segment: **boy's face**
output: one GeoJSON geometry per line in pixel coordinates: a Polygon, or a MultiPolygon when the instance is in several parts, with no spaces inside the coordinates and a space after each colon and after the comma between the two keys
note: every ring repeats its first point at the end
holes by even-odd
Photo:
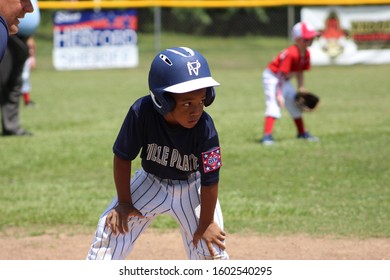
{"type": "Polygon", "coordinates": [[[301,49],[305,49],[311,46],[312,42],[313,42],[314,38],[307,39],[299,38],[297,40],[296,38],[296,43],[299,48],[301,49]]]}
{"type": "Polygon", "coordinates": [[[206,88],[201,89],[181,94],[171,94],[175,101],[176,105],[174,109],[164,117],[170,125],[180,125],[186,128],[193,128],[198,122],[203,112],[205,97],[206,99],[206,88]]]}

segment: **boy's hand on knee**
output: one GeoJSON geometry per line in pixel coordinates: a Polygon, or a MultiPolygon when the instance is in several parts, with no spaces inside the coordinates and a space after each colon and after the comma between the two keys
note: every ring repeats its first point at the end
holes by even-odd
{"type": "Polygon", "coordinates": [[[112,232],[116,235],[119,230],[119,234],[124,234],[128,232],[129,231],[128,226],[128,221],[130,217],[135,217],[144,218],[144,216],[132,205],[128,203],[118,203],[120,204],[110,211],[106,218],[106,224],[110,229],[111,227],[112,232]]]}
{"type": "Polygon", "coordinates": [[[194,235],[193,242],[194,246],[197,247],[197,245],[200,239],[203,239],[206,243],[209,251],[212,256],[216,255],[215,249],[214,251],[213,243],[217,245],[220,249],[225,250],[225,245],[223,242],[226,238],[226,233],[214,222],[213,222],[206,228],[198,227],[198,228],[194,235]]]}

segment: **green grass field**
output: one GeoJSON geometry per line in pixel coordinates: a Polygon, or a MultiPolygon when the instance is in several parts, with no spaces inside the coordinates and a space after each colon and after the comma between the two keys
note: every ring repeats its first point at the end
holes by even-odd
{"type": "MultiPolygon", "coordinates": [[[[390,237],[390,83],[388,79],[390,65],[335,67],[314,67],[306,76],[306,87],[322,96],[319,111],[305,115],[305,122],[310,131],[322,140],[318,143],[306,143],[295,139],[295,129],[287,111],[283,111],[283,118],[276,123],[275,131],[276,145],[267,148],[259,144],[262,130],[264,105],[261,72],[268,61],[288,43],[286,39],[253,37],[235,38],[210,38],[163,34],[161,47],[190,46],[202,52],[208,60],[214,77],[220,82],[215,103],[207,109],[213,116],[220,135],[223,157],[220,186],[220,199],[228,232],[233,233],[248,231],[266,235],[297,234],[367,237],[390,237]]],[[[51,60],[51,39],[47,36],[38,36],[38,67],[32,74],[33,91],[32,98],[39,105],[35,108],[20,107],[22,125],[34,133],[34,137],[18,138],[0,137],[0,230],[15,228],[26,230],[30,234],[39,234],[58,228],[80,229],[89,233],[93,231],[99,216],[115,193],[112,176],[112,145],[129,106],[139,97],[148,93],[147,78],[150,63],[154,55],[153,35],[139,34],[140,66],[133,69],[82,71],[54,71],[51,60]]],[[[177,227],[173,219],[161,217],[153,226],[160,228],[177,227]]]]}

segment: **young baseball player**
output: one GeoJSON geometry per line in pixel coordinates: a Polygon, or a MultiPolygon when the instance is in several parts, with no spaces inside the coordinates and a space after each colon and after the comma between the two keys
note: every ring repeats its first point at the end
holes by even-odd
{"type": "Polygon", "coordinates": [[[38,4],[38,0],[30,0],[34,8],[34,12],[27,14],[24,18],[20,20],[18,36],[23,39],[27,46],[29,55],[24,64],[21,76],[22,83],[21,86],[21,92],[23,99],[24,105],[31,107],[35,105],[35,102],[31,100],[31,96],[32,86],[30,78],[31,72],[36,66],[36,49],[37,51],[36,43],[34,37],[41,20],[41,16],[40,11],[38,4]]]}
{"type": "Polygon", "coordinates": [[[29,56],[25,62],[23,68],[21,76],[22,79],[21,92],[23,99],[24,105],[30,107],[31,107],[35,106],[35,102],[31,100],[31,96],[32,86],[30,78],[31,74],[31,72],[35,67],[36,69],[36,45],[35,40],[33,36],[30,36],[27,40],[27,44],[29,51],[29,56]]]}
{"type": "Polygon", "coordinates": [[[312,141],[318,141],[318,138],[310,134],[305,128],[301,110],[295,104],[294,99],[297,91],[305,91],[304,86],[304,71],[310,70],[310,54],[308,48],[312,43],[314,38],[319,35],[308,23],[300,22],[295,24],[292,30],[292,36],[294,44],[283,50],[269,63],[263,74],[263,84],[265,96],[265,104],[264,133],[261,141],[263,145],[270,145],[274,144],[273,131],[275,120],[281,117],[281,109],[285,106],[294,121],[297,131],[297,138],[312,141]],[[297,90],[295,89],[292,80],[295,76],[297,83],[297,90]]]}
{"type": "Polygon", "coordinates": [[[167,214],[173,217],[179,224],[182,238],[188,259],[202,260],[215,259],[229,259],[225,249],[225,236],[222,213],[218,200],[218,191],[219,171],[222,164],[219,138],[212,119],[203,109],[211,104],[215,97],[214,87],[220,85],[211,76],[207,61],[198,51],[184,47],[176,47],[162,51],[154,58],[149,73],[149,85],[150,95],[139,98],[130,108],[113,146],[114,158],[114,179],[117,195],[101,216],[87,259],[93,260],[102,259],[125,259],[132,250],[137,239],[158,215],[167,214]],[[132,162],[140,152],[143,167],[135,173],[130,182],[132,162]]]}

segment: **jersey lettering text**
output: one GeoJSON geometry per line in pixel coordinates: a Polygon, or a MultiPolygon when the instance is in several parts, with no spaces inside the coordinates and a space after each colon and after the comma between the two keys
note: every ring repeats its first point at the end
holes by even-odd
{"type": "Polygon", "coordinates": [[[198,167],[198,160],[196,156],[192,154],[190,155],[181,155],[177,149],[171,149],[166,146],[159,146],[156,144],[148,144],[147,151],[146,160],[149,160],[155,162],[164,166],[168,166],[168,160],[170,157],[169,164],[170,167],[174,167],[182,171],[196,171],[198,167]]]}

